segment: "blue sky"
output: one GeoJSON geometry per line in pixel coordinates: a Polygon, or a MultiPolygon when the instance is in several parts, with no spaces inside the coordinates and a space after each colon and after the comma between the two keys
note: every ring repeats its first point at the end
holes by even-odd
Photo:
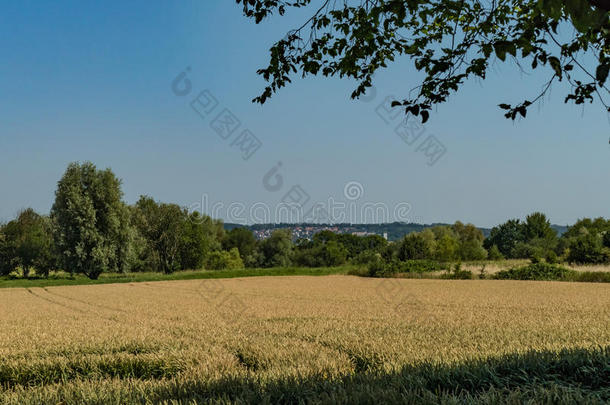
{"type": "Polygon", "coordinates": [[[418,75],[405,59],[377,75],[376,96],[368,102],[348,99],[354,82],[320,78],[297,80],[263,106],[249,102],[265,85],[255,72],[266,63],[270,45],[306,17],[302,11],[258,25],[243,17],[234,1],[209,0],[176,2],[147,1],[113,2],[59,1],[55,2],[9,1],[0,3],[0,46],[3,56],[0,66],[0,189],[2,193],[0,219],[9,219],[25,206],[47,213],[52,205],[56,183],[69,162],[90,160],[100,168],[110,167],[123,181],[126,202],[134,203],[141,194],[191,207],[201,201],[277,204],[292,185],[300,185],[314,201],[342,200],[346,183],[354,181],[362,185],[361,202],[381,202],[392,206],[406,201],[411,206],[410,219],[419,222],[452,222],[458,219],[485,227],[541,209],[554,223],[567,224],[583,216],[609,216],[610,126],[608,116],[599,104],[583,108],[562,104],[566,88],[558,85],[540,107],[532,109],[526,120],[512,122],[504,119],[496,105],[501,102],[515,103],[535,95],[546,76],[522,74],[512,64],[497,64],[485,83],[468,82],[461,93],[436,110],[424,130],[442,143],[447,151],[437,163],[429,167],[426,156],[401,140],[393,130],[398,122],[385,123],[375,111],[387,95],[402,96],[417,83],[418,75]],[[240,130],[248,128],[263,144],[249,160],[243,160],[239,151],[210,128],[213,116],[202,118],[191,109],[189,102],[204,88],[218,100],[218,109],[228,108],[241,122],[240,130]],[[284,188],[274,193],[263,187],[262,177],[280,161],[284,188]],[[171,91],[172,80],[188,66],[192,92],[182,98],[171,91]]]}

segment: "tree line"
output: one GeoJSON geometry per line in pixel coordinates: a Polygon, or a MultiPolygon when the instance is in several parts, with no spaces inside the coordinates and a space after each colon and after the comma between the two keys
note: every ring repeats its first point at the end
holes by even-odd
{"type": "Polygon", "coordinates": [[[145,195],[132,205],[124,204],[121,182],[110,169],[99,170],[90,162],[70,164],[58,183],[53,206],[49,215],[42,215],[29,208],[20,212],[16,219],[0,226],[0,275],[7,275],[19,268],[25,278],[34,273],[47,278],[51,270],[64,269],[72,274],[79,273],[96,280],[103,272],[128,272],[151,271],[170,273],[181,270],[206,268],[215,270],[228,269],[287,266],[291,265],[313,267],[379,263],[401,265],[414,260],[441,262],[496,260],[507,258],[528,258],[535,262],[610,263],[610,221],[603,218],[579,220],[559,237],[543,213],[533,213],[524,220],[512,219],[493,228],[487,238],[474,225],[457,222],[451,226],[441,225],[410,233],[395,242],[389,242],[379,235],[360,236],[323,231],[315,234],[312,240],[303,239],[293,242],[289,229],[276,229],[269,238],[258,241],[250,230],[240,227],[225,231],[222,221],[186,209],[175,204],[159,202],[145,195]]]}

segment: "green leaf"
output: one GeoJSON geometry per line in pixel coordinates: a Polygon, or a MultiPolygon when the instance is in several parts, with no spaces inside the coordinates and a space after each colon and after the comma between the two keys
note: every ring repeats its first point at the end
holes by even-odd
{"type": "Polygon", "coordinates": [[[429,117],[429,112],[424,110],[425,111],[421,111],[422,123],[423,124],[424,124],[428,121],[429,117]]]}
{"type": "Polygon", "coordinates": [[[601,84],[599,85],[603,85],[606,81],[610,72],[610,61],[609,63],[601,64],[597,67],[596,72],[596,80],[601,84]]]}
{"type": "Polygon", "coordinates": [[[493,44],[497,57],[503,61],[505,61],[507,52],[513,56],[516,56],[516,47],[514,43],[509,41],[498,41],[493,44]]]}
{"type": "Polygon", "coordinates": [[[562,71],[561,64],[558,58],[552,56],[548,58],[548,61],[555,72],[557,76],[562,77],[562,71]]]}

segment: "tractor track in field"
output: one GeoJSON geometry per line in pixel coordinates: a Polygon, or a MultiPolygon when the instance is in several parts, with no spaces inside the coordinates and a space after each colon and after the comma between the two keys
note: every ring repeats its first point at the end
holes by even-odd
{"type": "MultiPolygon", "coordinates": [[[[120,309],[92,303],[87,301],[65,296],[49,291],[47,287],[44,287],[43,290],[50,295],[56,296],[66,300],[75,302],[89,306],[98,309],[102,309],[108,311],[113,311],[115,315],[118,313],[130,315],[130,312],[120,309]]],[[[42,299],[56,304],[63,307],[88,315],[93,315],[125,325],[131,325],[132,323],[127,320],[122,320],[92,313],[48,298],[35,294],[30,291],[33,294],[42,299]]],[[[166,329],[157,325],[151,324],[147,324],[146,327],[162,333],[167,333],[172,336],[177,337],[183,337],[186,332],[184,331],[178,332],[172,329],[166,329]]],[[[162,320],[171,323],[176,321],[173,318],[156,314],[155,317],[162,320]]],[[[199,335],[195,332],[190,332],[190,337],[196,337],[199,335]]],[[[141,286],[139,282],[135,284],[130,284],[130,286],[141,286]]],[[[151,288],[155,287],[149,286],[151,288]]]]}
{"type": "Polygon", "coordinates": [[[59,302],[55,300],[48,298],[36,293],[31,289],[33,288],[26,288],[26,291],[38,298],[45,301],[56,305],[73,311],[88,315],[92,314],[88,312],[78,308],[75,308],[64,303],[59,302]]]}
{"type": "Polygon", "coordinates": [[[122,309],[118,308],[111,307],[99,304],[95,304],[87,301],[75,298],[62,295],[55,292],[51,292],[47,287],[43,287],[43,290],[47,292],[48,294],[56,296],[62,298],[66,300],[77,302],[83,304],[97,308],[115,312],[119,312],[121,313],[128,314],[130,313],[122,309]]]}
{"type": "MultiPolygon", "coordinates": [[[[130,326],[134,324],[128,320],[120,320],[114,317],[106,316],[81,309],[42,295],[33,291],[30,287],[25,290],[37,298],[58,306],[84,315],[90,317],[99,318],[114,322],[121,325],[130,326]]],[[[153,324],[150,324],[145,326],[147,327],[161,333],[167,333],[172,336],[177,337],[181,337],[177,332],[170,328],[169,330],[153,324]]],[[[57,294],[50,293],[44,288],[42,289],[50,295],[60,297],[66,300],[88,305],[95,308],[99,308],[97,305],[86,302],[86,301],[68,298],[57,294]]],[[[156,317],[168,322],[172,322],[175,321],[167,317],[158,316],[156,317]]],[[[195,337],[199,335],[194,334],[190,337],[195,337]]],[[[124,313],[129,314],[127,311],[121,311],[124,313]]]]}
{"type": "MultiPolygon", "coordinates": [[[[114,322],[121,324],[125,323],[113,317],[91,312],[59,301],[58,300],[47,297],[35,292],[30,288],[25,288],[29,293],[38,298],[45,301],[72,311],[80,313],[89,317],[99,318],[114,322]]],[[[43,291],[52,296],[61,298],[70,301],[77,302],[77,301],[58,295],[50,293],[46,288],[42,288],[43,291]]],[[[87,304],[88,305],[95,307],[95,305],[87,304]]]]}

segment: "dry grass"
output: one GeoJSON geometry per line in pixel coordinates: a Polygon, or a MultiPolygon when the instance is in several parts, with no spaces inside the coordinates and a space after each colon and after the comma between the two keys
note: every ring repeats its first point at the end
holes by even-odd
{"type": "Polygon", "coordinates": [[[599,272],[610,272],[610,265],[608,264],[600,264],[598,265],[566,265],[566,267],[573,269],[577,271],[599,272]]]}
{"type": "MultiPolygon", "coordinates": [[[[500,271],[509,269],[515,267],[525,266],[531,263],[529,259],[507,259],[505,260],[497,261],[475,262],[468,262],[463,264],[462,267],[465,270],[469,270],[476,274],[478,274],[484,264],[486,274],[494,274],[500,271]]],[[[581,265],[562,263],[561,266],[578,271],[605,272],[610,272],[610,264],[590,265],[581,265]]]]}
{"type": "MultiPolygon", "coordinates": [[[[341,381],[344,377],[372,373],[387,375],[428,362],[450,367],[475,359],[481,359],[536,350],[556,352],[562,349],[578,348],[593,349],[606,346],[610,341],[610,286],[606,284],[553,282],[412,280],[329,276],[321,277],[261,277],[244,279],[202,280],[0,290],[0,382],[0,403],[114,403],[200,400],[226,402],[249,402],[272,398],[275,391],[265,388],[252,398],[254,388],[295,381],[341,381]]],[[[332,397],[320,397],[322,402],[334,402],[332,397]]],[[[281,402],[295,402],[283,394],[281,402]]]]}
{"type": "Polygon", "coordinates": [[[509,269],[515,267],[523,266],[528,264],[531,262],[526,259],[507,259],[499,261],[475,262],[469,262],[462,264],[462,269],[472,271],[473,273],[478,274],[483,266],[485,266],[485,272],[488,274],[494,274],[500,271],[509,269]]]}

